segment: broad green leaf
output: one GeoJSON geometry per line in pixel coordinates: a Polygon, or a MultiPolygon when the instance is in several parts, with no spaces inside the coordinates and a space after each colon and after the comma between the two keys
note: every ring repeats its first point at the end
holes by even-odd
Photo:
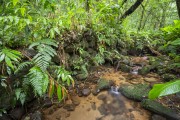
{"type": "Polygon", "coordinates": [[[14,70],[14,66],[13,66],[12,62],[9,57],[6,56],[5,59],[6,64],[14,70]]]}
{"type": "Polygon", "coordinates": [[[61,101],[62,99],[62,89],[60,85],[57,86],[57,91],[58,101],[61,101]]]}
{"type": "Polygon", "coordinates": [[[164,96],[172,94],[179,92],[180,92],[180,79],[173,81],[162,84],[156,84],[152,87],[154,88],[149,92],[149,97],[150,99],[154,99],[161,96],[164,96]]]}
{"type": "Polygon", "coordinates": [[[5,56],[5,54],[2,54],[0,57],[0,62],[2,62],[4,60],[5,56]]]}
{"type": "Polygon", "coordinates": [[[17,100],[20,98],[21,91],[20,87],[19,89],[17,89],[16,88],[15,93],[17,100]]]}
{"type": "Polygon", "coordinates": [[[56,27],[55,26],[54,31],[56,31],[57,34],[60,34],[60,32],[58,28],[56,27]]]}
{"type": "Polygon", "coordinates": [[[26,94],[22,92],[20,95],[20,101],[22,105],[24,105],[26,98],[26,94]]]}
{"type": "Polygon", "coordinates": [[[55,34],[53,29],[51,29],[50,32],[50,37],[53,38],[55,37],[55,34]]]}
{"type": "Polygon", "coordinates": [[[20,8],[21,14],[23,17],[25,14],[26,9],[24,8],[20,8]]]}
{"type": "Polygon", "coordinates": [[[18,0],[13,0],[13,5],[16,6],[16,4],[20,1],[18,0]]]}

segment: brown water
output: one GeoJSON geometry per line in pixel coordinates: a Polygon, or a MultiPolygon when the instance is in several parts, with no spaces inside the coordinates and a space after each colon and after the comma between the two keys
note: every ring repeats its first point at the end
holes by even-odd
{"type": "MultiPolygon", "coordinates": [[[[151,117],[151,113],[148,111],[143,109],[138,102],[135,102],[126,98],[122,95],[119,93],[120,94],[115,94],[110,91],[103,91],[98,94],[98,96],[95,96],[91,94],[87,97],[81,97],[75,96],[76,98],[80,103],[78,106],[76,106],[74,111],[68,111],[62,107],[59,108],[55,106],[55,105],[47,109],[43,110],[45,120],[149,120],[151,117]]],[[[114,68],[106,68],[104,69],[103,67],[95,71],[99,76],[108,80],[113,80],[117,86],[120,86],[126,84],[133,84],[146,83],[145,79],[146,78],[139,75],[132,75],[127,73],[119,72],[114,72],[114,68]]],[[[152,77],[159,81],[159,77],[155,74],[150,74],[145,77],[148,77],[152,77]]],[[[67,100],[65,104],[71,104],[72,102],[71,100],[67,100]]]]}

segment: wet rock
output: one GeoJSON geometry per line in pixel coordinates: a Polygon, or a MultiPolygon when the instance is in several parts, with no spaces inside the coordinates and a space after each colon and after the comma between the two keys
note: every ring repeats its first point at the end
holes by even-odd
{"type": "Polygon", "coordinates": [[[52,106],[53,104],[50,98],[45,98],[44,102],[43,100],[44,104],[43,102],[43,108],[48,108],[52,106]]]}
{"type": "Polygon", "coordinates": [[[75,110],[75,106],[72,102],[71,100],[67,100],[65,105],[62,107],[68,111],[74,111],[75,110]]]}
{"type": "Polygon", "coordinates": [[[30,115],[30,120],[43,120],[42,117],[42,113],[39,111],[37,111],[33,113],[30,115]]]}
{"type": "Polygon", "coordinates": [[[77,80],[85,80],[88,76],[88,74],[86,73],[82,73],[78,74],[75,76],[77,80]]]}
{"type": "Polygon", "coordinates": [[[152,114],[151,120],[165,120],[167,119],[159,115],[155,114],[153,116],[152,114]]]}
{"type": "Polygon", "coordinates": [[[146,66],[142,67],[142,68],[138,70],[138,73],[141,75],[145,75],[149,73],[151,69],[150,67],[146,66]]]}
{"type": "Polygon", "coordinates": [[[179,116],[176,112],[169,108],[164,106],[156,101],[147,99],[144,99],[141,103],[142,106],[146,109],[150,110],[150,111],[161,115],[167,118],[168,119],[175,120],[179,120],[180,118],[180,114],[179,116]]]}
{"type": "Polygon", "coordinates": [[[77,96],[73,96],[71,99],[73,104],[76,106],[78,106],[80,103],[80,101],[77,96]]]}
{"type": "Polygon", "coordinates": [[[113,87],[114,83],[112,80],[108,80],[101,78],[100,80],[99,78],[98,85],[98,89],[101,90],[106,90],[111,88],[112,85],[113,87]]]}
{"type": "Polygon", "coordinates": [[[164,74],[160,77],[162,77],[164,81],[169,82],[171,80],[173,80],[177,78],[175,75],[166,73],[167,74],[164,74]]]}
{"type": "Polygon", "coordinates": [[[106,98],[107,98],[105,94],[102,94],[97,97],[99,100],[106,100],[106,98]]]}
{"type": "Polygon", "coordinates": [[[120,63],[119,67],[122,72],[128,72],[128,74],[131,70],[131,67],[125,64],[120,63]]]}
{"type": "Polygon", "coordinates": [[[25,113],[25,109],[22,107],[18,107],[20,108],[16,108],[11,111],[10,114],[13,119],[17,119],[20,120],[25,113]]]}
{"type": "Polygon", "coordinates": [[[143,79],[147,82],[156,82],[158,80],[155,78],[151,77],[149,78],[147,77],[143,79]]]}
{"type": "Polygon", "coordinates": [[[91,91],[94,96],[97,96],[100,91],[96,85],[92,90],[93,91],[91,91]]]}
{"type": "Polygon", "coordinates": [[[129,85],[121,86],[120,89],[119,89],[122,94],[128,98],[131,99],[139,101],[143,101],[141,100],[145,97],[143,96],[148,96],[148,91],[149,93],[150,89],[149,85],[145,84],[139,84],[137,85],[129,85]]]}
{"type": "Polygon", "coordinates": [[[83,96],[87,96],[90,95],[91,91],[89,88],[84,88],[82,91],[83,96]]]}

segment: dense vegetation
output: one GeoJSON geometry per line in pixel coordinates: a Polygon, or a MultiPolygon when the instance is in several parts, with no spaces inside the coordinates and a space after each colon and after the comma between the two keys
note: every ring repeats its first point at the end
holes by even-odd
{"type": "MultiPolygon", "coordinates": [[[[132,0],[130,1],[124,0],[54,0],[0,0],[0,65],[0,92],[1,94],[5,93],[5,99],[11,101],[12,105],[10,107],[14,106],[19,102],[23,104],[33,97],[42,97],[47,93],[50,97],[57,96],[59,101],[63,100],[68,92],[66,88],[69,86],[74,85],[74,80],[72,76],[77,74],[82,77],[86,77],[91,66],[97,66],[107,63],[115,64],[116,61],[124,59],[128,55],[144,56],[146,50],[150,50],[154,54],[158,56],[160,54],[166,55],[171,61],[169,65],[177,74],[180,67],[180,19],[180,5],[179,0],[132,0]]],[[[153,89],[160,89],[158,87],[171,86],[167,87],[170,92],[165,93],[160,91],[155,96],[153,90],[150,97],[154,98],[180,91],[180,85],[179,80],[161,86],[157,86],[153,89]]],[[[9,106],[1,106],[0,110],[9,109],[9,106]]]]}

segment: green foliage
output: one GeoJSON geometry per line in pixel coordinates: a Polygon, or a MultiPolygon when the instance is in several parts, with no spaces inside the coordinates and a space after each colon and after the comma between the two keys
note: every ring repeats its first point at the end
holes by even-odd
{"type": "Polygon", "coordinates": [[[149,98],[151,99],[155,99],[155,98],[168,95],[180,92],[180,79],[173,81],[162,84],[156,84],[152,87],[154,88],[149,92],[149,98]]]}
{"type": "Polygon", "coordinates": [[[11,68],[13,71],[15,66],[13,63],[14,62],[15,64],[15,62],[18,63],[20,62],[18,61],[20,61],[22,56],[21,53],[15,50],[13,50],[6,48],[4,48],[0,50],[0,63],[3,62],[5,62],[7,66],[11,68]]]}
{"type": "Polygon", "coordinates": [[[49,65],[50,62],[53,56],[57,54],[55,50],[54,48],[53,50],[53,47],[57,47],[59,45],[56,42],[56,41],[49,39],[45,39],[43,40],[37,41],[33,43],[29,46],[30,50],[32,48],[36,48],[38,52],[35,56],[34,56],[32,61],[43,70],[46,70],[49,65]]]}

